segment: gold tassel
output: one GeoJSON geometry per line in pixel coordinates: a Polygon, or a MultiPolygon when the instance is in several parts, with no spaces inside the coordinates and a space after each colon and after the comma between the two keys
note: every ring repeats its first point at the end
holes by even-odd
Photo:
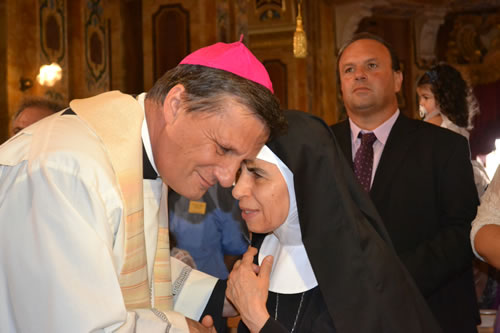
{"type": "Polygon", "coordinates": [[[301,13],[301,1],[299,0],[298,5],[298,14],[296,20],[296,29],[294,33],[293,40],[293,53],[296,58],[305,58],[307,55],[307,41],[305,32],[303,28],[301,13]]]}

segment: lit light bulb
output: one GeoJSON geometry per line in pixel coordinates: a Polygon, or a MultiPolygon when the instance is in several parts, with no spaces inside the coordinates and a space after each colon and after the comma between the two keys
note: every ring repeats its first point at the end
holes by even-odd
{"type": "Polygon", "coordinates": [[[40,67],[40,71],[38,75],[37,76],[37,81],[42,85],[51,87],[58,81],[62,78],[62,70],[60,66],[56,63],[53,63],[49,65],[44,65],[40,67]]]}
{"type": "Polygon", "coordinates": [[[500,138],[496,138],[495,141],[495,150],[491,151],[490,153],[486,155],[485,160],[485,166],[486,172],[489,178],[492,179],[497,169],[500,165],[500,138]]]}

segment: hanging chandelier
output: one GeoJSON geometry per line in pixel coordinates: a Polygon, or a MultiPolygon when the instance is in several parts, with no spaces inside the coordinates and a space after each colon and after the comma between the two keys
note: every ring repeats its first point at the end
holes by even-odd
{"type": "Polygon", "coordinates": [[[294,33],[293,40],[293,53],[296,58],[305,58],[307,55],[307,41],[306,34],[303,28],[303,25],[301,13],[301,0],[298,0],[298,14],[296,20],[296,29],[294,33]]]}

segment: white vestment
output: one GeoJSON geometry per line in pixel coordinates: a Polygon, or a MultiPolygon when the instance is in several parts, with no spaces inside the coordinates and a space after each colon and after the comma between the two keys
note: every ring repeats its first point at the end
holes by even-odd
{"type": "MultiPolygon", "coordinates": [[[[218,279],[192,269],[171,257],[172,282],[174,297],[174,310],[163,313],[149,309],[126,311],[118,278],[123,262],[123,205],[116,176],[110,163],[107,151],[96,134],[76,115],[64,115],[60,112],[28,127],[0,147],[0,332],[188,332],[185,316],[198,321],[218,279]]],[[[144,225],[150,287],[159,223],[161,194],[165,191],[161,179],[144,180],[144,225]]]]}

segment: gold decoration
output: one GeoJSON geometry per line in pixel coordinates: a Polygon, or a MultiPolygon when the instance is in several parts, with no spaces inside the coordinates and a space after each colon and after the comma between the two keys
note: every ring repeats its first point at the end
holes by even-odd
{"type": "Polygon", "coordinates": [[[500,14],[493,13],[488,15],[469,14],[465,15],[460,15],[453,19],[453,29],[450,33],[446,44],[445,55],[446,60],[459,70],[464,77],[472,86],[488,84],[500,80],[500,14]]]}
{"type": "Polygon", "coordinates": [[[307,41],[305,32],[303,28],[301,13],[301,1],[299,0],[298,5],[298,14],[296,20],[296,29],[294,33],[293,40],[293,53],[296,58],[305,58],[307,55],[307,41]]]}

